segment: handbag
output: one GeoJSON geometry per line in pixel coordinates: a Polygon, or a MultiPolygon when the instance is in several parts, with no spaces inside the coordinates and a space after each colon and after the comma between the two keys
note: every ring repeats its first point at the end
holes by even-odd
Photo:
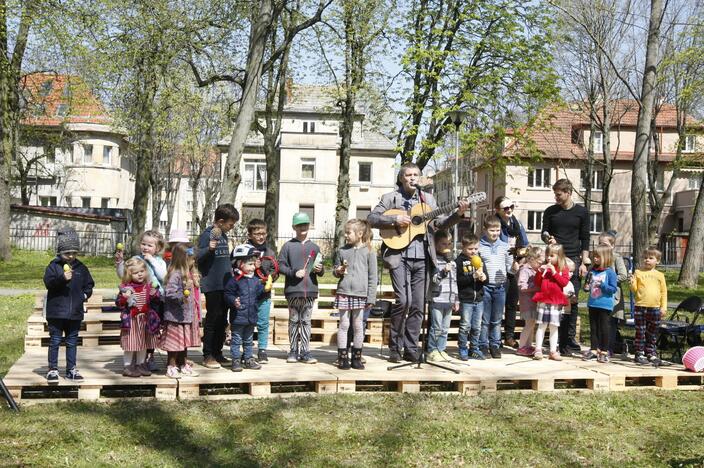
{"type": "Polygon", "coordinates": [[[386,318],[390,317],[391,313],[392,303],[387,300],[380,299],[375,302],[374,306],[370,309],[370,317],[379,318],[386,318]]]}

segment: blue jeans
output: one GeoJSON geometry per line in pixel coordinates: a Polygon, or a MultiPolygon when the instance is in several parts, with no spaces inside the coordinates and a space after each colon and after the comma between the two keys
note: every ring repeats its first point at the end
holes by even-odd
{"type": "Polygon", "coordinates": [[[459,348],[467,348],[468,340],[468,335],[471,350],[475,351],[479,349],[479,340],[484,309],[483,302],[476,303],[461,303],[461,315],[459,327],[458,342],[459,348]]]}
{"type": "Polygon", "coordinates": [[[231,347],[230,345],[231,355],[233,360],[239,360],[242,356],[245,360],[253,357],[253,335],[255,326],[251,324],[245,325],[236,325],[231,323],[231,347]],[[240,347],[243,347],[243,353],[240,352],[240,347]]]}
{"type": "Polygon", "coordinates": [[[437,304],[433,303],[430,314],[431,320],[431,324],[428,339],[428,351],[431,352],[436,350],[443,351],[446,349],[448,333],[452,314],[452,304],[437,304]]]}
{"type": "Polygon", "coordinates": [[[491,347],[496,348],[501,347],[501,321],[504,313],[504,309],[506,292],[503,284],[499,285],[486,285],[483,289],[484,294],[483,301],[483,314],[479,344],[481,348],[491,347]]]}
{"type": "Polygon", "coordinates": [[[258,350],[266,350],[268,345],[269,324],[271,303],[271,299],[266,299],[259,304],[258,309],[257,331],[258,337],[258,350]]]}
{"type": "Polygon", "coordinates": [[[48,364],[50,370],[54,369],[58,370],[58,355],[59,349],[62,339],[65,333],[66,355],[66,372],[76,367],[78,337],[80,328],[81,320],[57,319],[47,319],[50,337],[50,342],[48,350],[48,364]]]}

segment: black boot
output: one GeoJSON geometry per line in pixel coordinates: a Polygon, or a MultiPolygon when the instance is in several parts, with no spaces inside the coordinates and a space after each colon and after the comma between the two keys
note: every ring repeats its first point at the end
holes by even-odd
{"type": "Polygon", "coordinates": [[[366,367],[362,364],[362,348],[352,348],[352,352],[351,367],[354,369],[362,370],[366,367]]]}
{"type": "Polygon", "coordinates": [[[345,370],[350,369],[350,365],[349,356],[347,350],[348,349],[338,349],[338,367],[339,369],[343,369],[345,370]]]}

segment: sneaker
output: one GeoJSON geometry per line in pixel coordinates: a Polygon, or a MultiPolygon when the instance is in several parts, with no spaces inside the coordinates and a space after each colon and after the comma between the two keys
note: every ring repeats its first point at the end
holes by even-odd
{"type": "Polygon", "coordinates": [[[264,364],[268,363],[268,358],[266,350],[262,349],[263,350],[258,350],[258,352],[257,359],[260,364],[264,364]]]}
{"type": "Polygon", "coordinates": [[[639,353],[638,355],[637,353],[633,361],[640,365],[646,365],[650,363],[650,361],[644,355],[639,353]]]}
{"type": "Polygon", "coordinates": [[[186,364],[182,366],[181,366],[179,370],[181,375],[187,376],[190,377],[196,377],[200,374],[194,370],[191,365],[187,364],[186,364]]]}
{"type": "Polygon", "coordinates": [[[655,355],[648,357],[648,362],[649,360],[650,364],[656,367],[660,366],[662,363],[661,359],[659,358],[655,355]]]}
{"type": "Polygon", "coordinates": [[[483,346],[479,348],[479,351],[485,356],[489,356],[489,348],[483,346]]]}
{"type": "Polygon", "coordinates": [[[418,358],[412,353],[408,351],[407,351],[403,353],[403,360],[409,362],[417,362],[418,360],[418,358]]]}
{"type": "Polygon", "coordinates": [[[290,351],[288,354],[286,362],[289,363],[297,363],[298,361],[298,356],[296,352],[294,351],[290,351]]]}
{"type": "Polygon", "coordinates": [[[440,354],[443,359],[447,362],[452,362],[452,358],[444,351],[439,351],[440,354]]]}
{"type": "Polygon", "coordinates": [[[141,377],[141,373],[136,369],[136,367],[129,365],[131,366],[125,366],[122,373],[123,376],[130,377],[134,378],[141,377]]]}
{"type": "Polygon", "coordinates": [[[530,357],[533,355],[534,351],[531,346],[526,346],[524,347],[519,347],[516,353],[517,355],[526,357],[530,357]]]}
{"type": "Polygon", "coordinates": [[[549,359],[551,360],[558,361],[562,361],[562,358],[559,352],[555,351],[549,353],[549,359]]]}
{"type": "Polygon", "coordinates": [[[205,358],[203,362],[203,366],[210,369],[217,369],[221,368],[221,364],[213,357],[209,356],[205,358]]]}
{"type": "Polygon", "coordinates": [[[433,350],[427,355],[426,360],[428,362],[439,362],[444,360],[444,359],[438,350],[433,350]]]}
{"type": "Polygon", "coordinates": [[[82,382],[84,379],[82,375],[78,372],[78,371],[74,366],[74,368],[67,371],[65,377],[66,379],[77,382],[82,382]]]}
{"type": "Polygon", "coordinates": [[[394,363],[400,363],[401,361],[401,356],[399,352],[391,349],[389,357],[389,362],[394,363]]]}
{"type": "Polygon", "coordinates": [[[590,349],[582,354],[582,359],[583,361],[587,361],[597,359],[598,361],[598,357],[596,353],[595,353],[590,349]]]}
{"type": "Polygon", "coordinates": [[[52,369],[50,370],[49,370],[46,376],[47,383],[50,384],[58,384],[59,380],[59,371],[56,369],[52,369]]]}
{"type": "Polygon", "coordinates": [[[254,357],[250,357],[244,361],[243,366],[245,369],[249,369],[256,370],[261,369],[262,366],[260,365],[254,357]]]}
{"type": "Polygon", "coordinates": [[[312,356],[310,352],[307,352],[303,354],[299,360],[301,362],[307,364],[313,364],[317,363],[317,359],[313,357],[312,356]]]}
{"type": "Polygon", "coordinates": [[[234,372],[242,372],[243,368],[240,359],[233,359],[231,363],[231,371],[234,372]]]}
{"type": "Polygon", "coordinates": [[[533,359],[536,360],[541,360],[543,359],[543,355],[542,351],[536,351],[533,355],[533,359]]]}
{"type": "Polygon", "coordinates": [[[230,363],[230,360],[221,354],[218,355],[213,358],[222,366],[226,365],[230,363]]]}
{"type": "Polygon", "coordinates": [[[173,379],[180,379],[181,377],[181,373],[178,367],[176,366],[167,366],[166,376],[173,379]]]}
{"type": "Polygon", "coordinates": [[[507,338],[504,343],[504,346],[512,348],[517,349],[519,346],[518,342],[513,338],[507,338]]]}
{"type": "Polygon", "coordinates": [[[490,350],[491,357],[495,359],[500,359],[502,356],[501,351],[499,347],[491,347],[490,350]]]}
{"type": "Polygon", "coordinates": [[[596,361],[599,363],[608,363],[609,361],[608,355],[603,353],[601,353],[597,356],[596,361]]]}
{"type": "Polygon", "coordinates": [[[152,372],[150,371],[148,362],[145,361],[144,363],[134,366],[138,373],[139,372],[141,376],[151,376],[152,372]]]}
{"type": "Polygon", "coordinates": [[[467,361],[469,358],[469,350],[466,348],[459,348],[459,359],[463,361],[467,361]]]}
{"type": "Polygon", "coordinates": [[[579,353],[582,351],[581,346],[576,340],[572,339],[571,340],[570,339],[565,347],[568,351],[579,353]]]}
{"type": "Polygon", "coordinates": [[[470,353],[469,358],[475,360],[485,360],[485,356],[480,350],[476,349],[470,353]]]}

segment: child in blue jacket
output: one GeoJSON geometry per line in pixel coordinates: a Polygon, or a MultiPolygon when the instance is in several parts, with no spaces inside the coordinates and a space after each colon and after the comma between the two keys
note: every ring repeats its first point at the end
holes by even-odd
{"type": "Polygon", "coordinates": [[[231,368],[232,372],[241,372],[243,368],[260,370],[261,366],[253,356],[253,333],[258,320],[258,312],[260,303],[265,300],[267,290],[271,289],[270,285],[264,286],[259,278],[254,275],[256,268],[255,261],[260,254],[252,245],[244,244],[236,247],[232,252],[233,277],[228,280],[224,290],[225,304],[230,308],[229,317],[232,336],[231,341],[231,355],[232,361],[231,368]]]}
{"type": "Polygon", "coordinates": [[[48,354],[48,372],[46,377],[48,384],[57,384],[59,380],[58,363],[58,352],[61,341],[65,334],[66,352],[66,379],[73,381],[82,381],[83,378],[76,368],[78,335],[84,315],[83,303],[92,295],[94,284],[93,279],[87,267],[75,258],[80,248],[79,237],[73,228],[68,227],[57,230],[57,257],[50,262],[45,271],[43,280],[47,289],[46,308],[46,317],[48,324],[50,339],[48,354]]]}
{"type": "Polygon", "coordinates": [[[589,292],[588,305],[590,324],[591,348],[596,350],[597,362],[604,363],[609,361],[608,354],[610,316],[613,312],[615,304],[615,297],[618,287],[617,276],[613,268],[613,256],[612,249],[607,246],[599,245],[591,253],[593,266],[588,275],[585,287],[589,292]]]}

